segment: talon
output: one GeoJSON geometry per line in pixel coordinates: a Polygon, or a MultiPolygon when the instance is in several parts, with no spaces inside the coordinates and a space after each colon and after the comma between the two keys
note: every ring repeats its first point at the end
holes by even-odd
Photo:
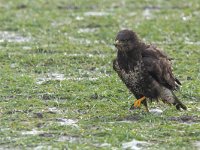
{"type": "Polygon", "coordinates": [[[139,108],[141,104],[141,101],[140,100],[136,100],[134,103],[134,107],[137,108],[139,108]]]}
{"type": "Polygon", "coordinates": [[[143,97],[135,101],[133,105],[132,104],[131,109],[134,108],[135,109],[136,108],[140,108],[141,104],[142,101],[145,100],[146,97],[144,95],[143,97]]]}

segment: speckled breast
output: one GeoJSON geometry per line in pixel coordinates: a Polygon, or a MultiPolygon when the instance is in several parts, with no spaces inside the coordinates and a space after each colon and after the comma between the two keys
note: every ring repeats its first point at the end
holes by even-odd
{"type": "Polygon", "coordinates": [[[137,64],[131,71],[130,69],[127,73],[124,69],[120,69],[120,67],[118,63],[117,64],[117,60],[115,64],[115,69],[119,76],[126,85],[132,92],[137,93],[143,93],[142,86],[141,88],[142,83],[140,82],[143,82],[142,75],[141,64],[139,61],[137,64]]]}

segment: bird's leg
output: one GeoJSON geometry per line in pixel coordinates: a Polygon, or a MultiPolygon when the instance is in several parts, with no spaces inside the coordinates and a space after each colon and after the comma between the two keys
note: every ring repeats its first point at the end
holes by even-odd
{"type": "MultiPolygon", "coordinates": [[[[130,109],[140,108],[141,102],[145,100],[147,98],[144,96],[141,98],[136,100],[133,105],[132,105],[130,109]]],[[[147,105],[144,104],[147,109],[146,105],[147,107],[147,105]]]]}
{"type": "Polygon", "coordinates": [[[146,98],[142,101],[142,104],[145,106],[146,112],[150,112],[149,111],[146,98]]]}

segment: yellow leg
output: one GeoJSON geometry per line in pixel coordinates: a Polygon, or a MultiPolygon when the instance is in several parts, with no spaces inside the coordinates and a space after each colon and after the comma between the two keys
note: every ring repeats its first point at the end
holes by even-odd
{"type": "Polygon", "coordinates": [[[140,108],[141,103],[144,99],[145,100],[146,97],[144,95],[143,97],[139,99],[134,102],[134,108],[140,108]]]}

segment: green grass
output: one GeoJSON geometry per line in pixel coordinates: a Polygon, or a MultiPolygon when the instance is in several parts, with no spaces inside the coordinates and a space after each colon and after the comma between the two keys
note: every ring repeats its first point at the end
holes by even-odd
{"type": "Polygon", "coordinates": [[[127,0],[123,2],[114,0],[94,0],[66,1],[62,0],[52,1],[39,0],[35,1],[23,0],[0,0],[0,7],[0,120],[0,148],[5,149],[29,149],[89,149],[122,149],[124,143],[135,140],[148,142],[145,148],[152,149],[198,149],[194,143],[200,142],[200,73],[199,69],[200,57],[200,30],[199,26],[200,14],[199,0],[194,0],[189,2],[185,0],[179,1],[170,0],[166,1],[156,0],[158,1],[149,0],[135,1],[127,0]],[[163,104],[151,103],[150,108],[158,107],[164,111],[159,115],[146,113],[142,110],[129,111],[134,99],[112,68],[112,61],[116,55],[113,43],[116,33],[123,28],[128,28],[137,32],[142,39],[148,43],[154,43],[167,52],[174,60],[174,72],[182,82],[182,88],[175,94],[189,107],[188,111],[179,112],[175,108],[163,104]],[[71,125],[66,125],[63,119],[70,119],[76,122],[71,125]],[[90,12],[102,12],[95,15],[90,12]],[[20,38],[26,41],[17,42],[20,38]],[[13,37],[8,37],[13,33],[13,37]],[[61,78],[57,79],[58,74],[61,78]]]}

